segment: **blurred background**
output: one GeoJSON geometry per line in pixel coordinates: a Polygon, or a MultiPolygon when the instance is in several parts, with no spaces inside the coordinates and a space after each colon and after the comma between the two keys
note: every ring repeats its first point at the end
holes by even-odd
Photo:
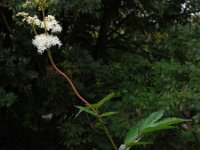
{"type": "MultiPolygon", "coordinates": [[[[158,110],[165,110],[167,116],[174,116],[193,120],[191,122],[180,125],[177,129],[159,132],[155,135],[144,137],[155,144],[144,147],[135,147],[135,150],[197,150],[200,146],[200,12],[200,0],[89,0],[55,0],[54,4],[45,13],[54,15],[63,27],[63,32],[58,36],[63,44],[62,49],[52,48],[53,56],[57,64],[72,80],[82,95],[91,103],[95,103],[110,93],[115,92],[117,96],[107,103],[102,111],[118,111],[119,114],[106,120],[113,137],[119,146],[122,142],[128,129],[139,120],[158,110]]],[[[21,22],[15,15],[20,11],[24,11],[22,7],[23,0],[0,0],[0,150],[111,150],[112,147],[101,129],[95,127],[96,119],[84,113],[77,118],[73,119],[78,111],[73,105],[84,105],[75,95],[64,79],[54,71],[50,64],[46,53],[39,55],[31,43],[34,36],[33,32],[29,26],[21,22]]],[[[41,13],[36,9],[24,9],[32,15],[36,14],[41,17],[41,13]]]]}

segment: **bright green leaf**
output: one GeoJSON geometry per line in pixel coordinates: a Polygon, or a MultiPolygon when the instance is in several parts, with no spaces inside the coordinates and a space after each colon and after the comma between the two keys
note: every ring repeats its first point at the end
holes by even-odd
{"type": "Polygon", "coordinates": [[[124,143],[127,144],[136,140],[139,138],[139,132],[138,128],[139,124],[136,125],[131,128],[130,129],[127,134],[125,138],[125,139],[124,143]]]}
{"type": "Polygon", "coordinates": [[[138,145],[142,145],[153,144],[150,142],[131,142],[129,143],[125,146],[130,147],[138,145]]]}
{"type": "Polygon", "coordinates": [[[113,93],[111,93],[98,102],[94,104],[92,104],[92,107],[96,109],[100,107],[105,103],[115,96],[115,94],[113,93]]]}
{"type": "Polygon", "coordinates": [[[144,120],[143,120],[141,124],[140,129],[141,130],[145,129],[145,128],[153,126],[155,122],[159,120],[163,115],[164,111],[160,111],[152,113],[149,117],[148,117],[144,120]]]}
{"type": "Polygon", "coordinates": [[[149,128],[147,127],[151,126],[162,117],[164,112],[163,111],[160,111],[152,113],[149,117],[146,118],[148,119],[144,119],[141,123],[139,123],[131,128],[128,132],[126,137],[125,140],[125,144],[132,142],[138,139],[141,133],[140,132],[146,128],[149,128]]]}
{"type": "Polygon", "coordinates": [[[162,130],[172,129],[176,127],[173,126],[159,126],[155,127],[150,127],[145,129],[141,131],[141,134],[152,132],[162,130]]]}
{"type": "Polygon", "coordinates": [[[166,118],[154,124],[153,127],[158,126],[167,126],[176,124],[188,121],[189,121],[191,120],[177,118],[173,117],[174,118],[166,118]]]}
{"type": "Polygon", "coordinates": [[[104,117],[117,114],[119,112],[106,112],[102,114],[101,113],[100,117],[104,117]]]}
{"type": "Polygon", "coordinates": [[[75,116],[76,119],[80,114],[80,113],[84,111],[85,112],[90,114],[96,117],[97,117],[96,113],[92,111],[89,107],[75,106],[76,107],[80,110],[79,111],[75,116]]]}
{"type": "Polygon", "coordinates": [[[159,121],[163,115],[163,111],[158,111],[160,112],[155,112],[150,115],[150,116],[143,120],[139,123],[131,128],[128,132],[124,142],[127,146],[128,143],[139,141],[145,133],[147,133],[162,130],[171,129],[175,127],[172,125],[184,122],[189,120],[177,118],[167,118],[160,121],[159,121]]]}

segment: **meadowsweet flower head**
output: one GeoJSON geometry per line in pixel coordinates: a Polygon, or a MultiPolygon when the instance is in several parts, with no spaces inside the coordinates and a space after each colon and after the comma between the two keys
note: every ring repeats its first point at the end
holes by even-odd
{"type": "Polygon", "coordinates": [[[30,7],[32,4],[32,2],[28,0],[22,5],[24,8],[30,7]]]}
{"type": "Polygon", "coordinates": [[[41,20],[37,18],[39,17],[36,15],[32,16],[34,17],[29,16],[29,14],[25,12],[20,12],[15,16],[22,16],[23,17],[22,21],[26,21],[27,23],[31,25],[35,25],[40,26],[41,24],[41,20]]]}
{"type": "Polygon", "coordinates": [[[35,6],[38,7],[39,11],[41,8],[47,8],[52,4],[54,3],[54,0],[26,0],[24,4],[23,5],[24,8],[33,7],[35,6]]]}
{"type": "Polygon", "coordinates": [[[53,35],[39,34],[41,35],[36,35],[32,42],[33,45],[38,49],[38,53],[41,54],[46,50],[53,46],[59,45],[58,46],[60,47],[62,44],[58,37],[53,35]]]}
{"type": "Polygon", "coordinates": [[[35,25],[40,26],[41,22],[40,18],[39,20],[37,15],[32,16],[34,17],[29,16],[26,18],[24,19],[26,20],[28,24],[32,24],[35,25]]]}
{"type": "MultiPolygon", "coordinates": [[[[41,54],[46,50],[53,46],[58,46],[59,48],[62,44],[58,37],[51,34],[62,32],[62,27],[60,26],[58,21],[56,20],[54,16],[50,15],[46,16],[43,20],[40,20],[37,15],[31,16],[29,16],[29,14],[25,12],[20,12],[15,16],[19,16],[23,17],[22,21],[24,21],[31,25],[35,33],[36,34],[37,34],[37,32],[35,26],[44,29],[45,33],[38,35],[35,36],[33,40],[32,39],[32,44],[36,47],[39,54],[41,54]]],[[[46,1],[52,1],[50,0],[28,0],[27,2],[27,6],[29,3],[30,5],[34,4],[35,5],[39,5],[45,2],[46,1]]]]}
{"type": "Polygon", "coordinates": [[[18,16],[26,17],[30,14],[29,13],[23,12],[19,12],[15,15],[18,16]]]}
{"type": "Polygon", "coordinates": [[[49,16],[45,17],[44,21],[42,21],[40,26],[41,28],[45,28],[45,24],[46,25],[46,29],[47,31],[51,31],[53,33],[58,33],[62,31],[62,27],[60,26],[58,22],[55,18],[55,17],[51,15],[47,15],[49,16]]]}

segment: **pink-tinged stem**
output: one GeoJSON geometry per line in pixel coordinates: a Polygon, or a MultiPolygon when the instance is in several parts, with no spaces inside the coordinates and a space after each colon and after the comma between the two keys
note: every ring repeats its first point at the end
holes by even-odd
{"type": "Polygon", "coordinates": [[[48,52],[48,56],[52,65],[58,73],[62,75],[65,78],[72,88],[74,92],[80,100],[84,102],[87,106],[93,110],[93,112],[95,112],[99,121],[102,123],[103,127],[108,138],[113,146],[114,149],[117,150],[118,150],[118,149],[113,139],[112,138],[111,134],[110,134],[108,129],[105,125],[98,112],[92,107],[90,103],[81,96],[72,82],[67,75],[60,70],[55,64],[51,55],[51,54],[50,50],[46,51],[48,52]]]}
{"type": "Polygon", "coordinates": [[[46,51],[48,52],[48,56],[52,65],[57,72],[65,78],[68,83],[69,83],[72,88],[72,89],[79,99],[82,101],[89,107],[98,115],[98,113],[91,105],[88,101],[81,96],[72,82],[69,77],[58,68],[55,64],[51,55],[51,54],[50,50],[46,51]]]}
{"type": "MultiPolygon", "coordinates": [[[[62,71],[58,68],[54,62],[53,58],[52,57],[50,49],[47,50],[48,56],[49,58],[51,63],[54,68],[59,74],[63,76],[70,85],[72,88],[72,89],[79,99],[86,104],[89,108],[93,110],[93,113],[94,111],[98,119],[103,125],[103,127],[108,138],[113,146],[114,149],[117,150],[118,150],[118,149],[113,139],[112,138],[111,134],[110,134],[108,129],[101,118],[99,114],[89,102],[81,96],[72,82],[68,76],[62,71]]],[[[48,35],[48,33],[46,29],[45,15],[44,10],[42,7],[42,12],[44,21],[45,31],[46,35],[48,35]]],[[[36,31],[35,33],[37,34],[36,31]]]]}

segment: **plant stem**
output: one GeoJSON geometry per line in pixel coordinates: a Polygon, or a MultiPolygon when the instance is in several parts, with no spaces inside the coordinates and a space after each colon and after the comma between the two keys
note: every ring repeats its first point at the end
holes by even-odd
{"type": "Polygon", "coordinates": [[[98,119],[99,121],[103,126],[105,132],[112,145],[115,150],[119,150],[118,149],[115,142],[114,141],[107,127],[102,119],[98,116],[98,119]]]}
{"type": "MultiPolygon", "coordinates": [[[[47,50],[48,56],[49,58],[51,63],[55,70],[65,78],[72,88],[74,92],[77,96],[79,99],[80,99],[89,107],[97,114],[97,111],[92,107],[90,103],[81,96],[72,82],[69,77],[58,68],[54,62],[53,58],[52,57],[50,49],[47,50]]],[[[44,23],[44,27],[46,35],[48,35],[48,33],[46,27],[45,14],[44,9],[45,8],[41,7],[43,18],[44,23]]]]}
{"type": "Polygon", "coordinates": [[[95,110],[89,102],[81,96],[72,82],[67,75],[60,70],[55,64],[52,57],[50,49],[49,48],[47,52],[51,63],[55,70],[65,78],[72,88],[74,92],[77,96],[80,99],[91,109],[96,113],[98,119],[103,126],[105,132],[112,145],[115,150],[119,150],[118,149],[108,129],[101,118],[100,117],[99,113],[95,110]]]}
{"type": "Polygon", "coordinates": [[[43,20],[44,24],[44,26],[45,34],[48,35],[46,24],[45,15],[44,9],[45,8],[41,7],[43,20]]]}
{"type": "Polygon", "coordinates": [[[48,56],[52,65],[57,72],[65,78],[72,88],[74,92],[80,100],[81,100],[89,107],[97,114],[99,114],[97,112],[91,105],[88,101],[81,96],[72,82],[67,75],[60,70],[55,64],[52,57],[50,50],[50,49],[47,50],[48,56]]]}
{"type": "MultiPolygon", "coordinates": [[[[95,112],[98,119],[102,124],[106,134],[112,145],[115,150],[119,150],[118,149],[108,129],[104,123],[105,122],[101,119],[99,114],[97,110],[95,110],[91,104],[85,99],[81,96],[72,82],[68,76],[58,68],[54,62],[53,57],[52,57],[50,49],[47,50],[47,51],[49,59],[53,67],[59,74],[63,76],[70,85],[72,88],[72,89],[78,98],[83,102],[94,112],[95,112]]],[[[44,22],[44,26],[46,35],[48,35],[47,29],[46,28],[46,24],[45,17],[44,8],[42,8],[42,13],[44,22]]],[[[37,34],[36,30],[34,30],[35,34],[37,34]]]]}
{"type": "Polygon", "coordinates": [[[32,23],[31,26],[33,30],[35,35],[37,35],[37,32],[34,25],[32,23]]]}
{"type": "Polygon", "coordinates": [[[0,9],[0,13],[5,24],[7,29],[11,34],[12,32],[12,31],[7,21],[5,16],[1,10],[0,9]]]}

